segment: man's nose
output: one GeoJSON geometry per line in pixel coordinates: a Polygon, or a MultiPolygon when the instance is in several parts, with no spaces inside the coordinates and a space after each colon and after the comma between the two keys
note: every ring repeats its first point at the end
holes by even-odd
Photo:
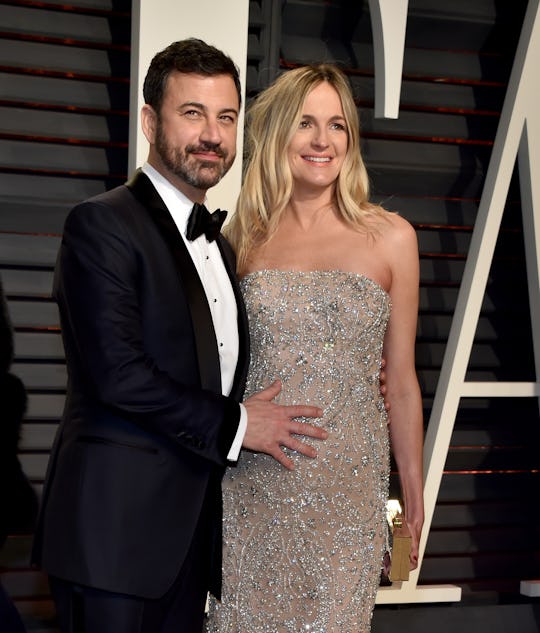
{"type": "Polygon", "coordinates": [[[201,132],[201,140],[214,144],[220,144],[222,139],[218,121],[210,118],[205,119],[205,124],[201,132]]]}

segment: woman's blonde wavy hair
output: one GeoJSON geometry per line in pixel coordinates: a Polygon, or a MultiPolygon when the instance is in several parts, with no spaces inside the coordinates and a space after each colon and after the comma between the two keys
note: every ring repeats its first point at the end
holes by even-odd
{"type": "Polygon", "coordinates": [[[380,213],[379,208],[369,203],[369,182],[365,166],[361,156],[358,112],[346,77],[341,70],[330,64],[304,66],[284,73],[252,102],[246,115],[246,158],[243,183],[236,210],[225,231],[237,254],[237,269],[242,272],[246,267],[251,251],[271,238],[291,197],[293,189],[293,180],[287,156],[287,149],[300,122],[305,99],[314,88],[323,82],[328,82],[337,92],[340,97],[347,129],[348,141],[347,153],[336,184],[335,193],[336,210],[346,223],[360,230],[367,230],[366,218],[380,213]]]}

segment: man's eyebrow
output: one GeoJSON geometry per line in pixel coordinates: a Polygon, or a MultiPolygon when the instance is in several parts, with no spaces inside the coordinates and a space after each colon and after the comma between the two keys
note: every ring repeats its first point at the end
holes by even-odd
{"type": "Polygon", "coordinates": [[[237,116],[238,116],[239,113],[237,109],[233,108],[224,108],[224,109],[220,111],[220,114],[232,113],[237,116]]]}
{"type": "Polygon", "coordinates": [[[180,108],[191,107],[195,107],[202,110],[207,110],[206,106],[203,104],[199,102],[192,101],[188,101],[183,103],[178,106],[180,108]]]}

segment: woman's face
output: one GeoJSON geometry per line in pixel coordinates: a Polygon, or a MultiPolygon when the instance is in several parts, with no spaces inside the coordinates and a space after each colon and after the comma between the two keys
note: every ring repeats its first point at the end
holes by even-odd
{"type": "Polygon", "coordinates": [[[294,182],[295,194],[302,190],[308,191],[333,187],[337,179],[346,155],[348,144],[348,135],[340,97],[335,89],[328,82],[321,82],[307,95],[302,110],[302,117],[288,148],[287,153],[294,182]]]}

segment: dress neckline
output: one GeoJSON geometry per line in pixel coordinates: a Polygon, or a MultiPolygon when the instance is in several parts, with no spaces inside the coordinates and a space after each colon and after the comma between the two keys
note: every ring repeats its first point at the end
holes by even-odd
{"type": "Polygon", "coordinates": [[[389,298],[390,296],[388,292],[377,282],[370,277],[363,273],[358,273],[351,271],[347,271],[340,269],[318,269],[303,271],[305,270],[279,269],[265,269],[267,268],[249,272],[243,276],[240,281],[244,281],[245,279],[258,277],[264,274],[278,274],[302,276],[311,276],[309,275],[321,276],[333,274],[339,274],[350,277],[361,279],[366,282],[379,289],[389,298]]]}

